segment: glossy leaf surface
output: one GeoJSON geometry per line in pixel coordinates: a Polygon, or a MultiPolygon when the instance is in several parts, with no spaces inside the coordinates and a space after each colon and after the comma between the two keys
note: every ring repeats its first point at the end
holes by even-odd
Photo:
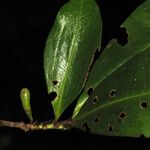
{"type": "Polygon", "coordinates": [[[57,120],[63,112],[76,98],[84,87],[88,74],[89,69],[93,59],[94,52],[100,47],[101,29],[101,21],[100,14],[98,6],[94,0],[71,0],[61,8],[57,16],[46,43],[45,51],[44,56],[44,66],[45,76],[49,94],[53,93],[56,98],[52,102],[56,119],[57,120]]]}
{"type": "Polygon", "coordinates": [[[150,136],[150,109],[149,105],[150,101],[150,38],[150,1],[147,0],[131,14],[123,24],[126,27],[128,36],[128,43],[124,46],[119,45],[116,40],[112,40],[107,47],[103,52],[100,58],[93,67],[88,80],[85,90],[78,103],[74,113],[73,119],[76,123],[76,126],[82,129],[89,127],[92,133],[104,135],[123,136],[133,136],[137,137],[143,134],[146,136],[150,136]],[[89,98],[88,97],[87,91],[89,87],[95,89],[89,98]]]}

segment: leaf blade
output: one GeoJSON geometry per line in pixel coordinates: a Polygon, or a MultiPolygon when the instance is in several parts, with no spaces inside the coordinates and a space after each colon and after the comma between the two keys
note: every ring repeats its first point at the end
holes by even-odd
{"type": "Polygon", "coordinates": [[[150,39],[148,38],[150,34],[150,23],[148,18],[150,18],[149,9],[150,11],[150,5],[148,1],[147,1],[144,3],[133,12],[123,24],[124,25],[121,26],[126,27],[128,35],[128,43],[124,46],[119,45],[115,39],[109,42],[108,46],[106,47],[101,56],[95,63],[92,69],[84,91],[79,100],[74,112],[73,119],[77,115],[81,108],[88,98],[89,97],[87,93],[88,88],[91,87],[94,89],[106,78],[116,70],[122,65],[133,57],[137,54],[143,51],[149,47],[150,43],[150,39]],[[138,30],[142,30],[142,32],[138,32],[138,30]],[[142,17],[144,13],[145,17],[142,17]]]}
{"type": "Polygon", "coordinates": [[[89,76],[89,79],[86,86],[86,90],[89,87],[93,87],[94,91],[91,96],[87,96],[86,91],[81,96],[85,98],[84,100],[84,104],[81,98],[78,104],[82,103],[82,104],[74,114],[73,119],[76,123],[76,127],[81,129],[86,122],[92,133],[104,135],[121,136],[126,136],[139,137],[141,134],[150,137],[150,116],[149,118],[150,110],[149,106],[150,100],[150,66],[150,60],[149,62],[150,54],[150,20],[149,22],[150,16],[149,12],[150,10],[150,2],[146,1],[125,21],[124,25],[127,29],[129,36],[129,40],[127,45],[123,46],[118,45],[116,41],[112,40],[109,45],[103,53],[100,59],[96,63],[93,68],[89,76]],[[140,28],[142,32],[135,34],[140,28]],[[97,101],[93,100],[97,97],[97,101]]]}
{"type": "Polygon", "coordinates": [[[71,0],[66,4],[62,7],[57,16],[53,27],[48,38],[45,50],[44,59],[44,67],[46,80],[48,89],[48,93],[53,92],[57,93],[57,98],[51,102],[53,106],[56,119],[57,120],[66,108],[72,103],[82,90],[84,86],[93,57],[95,50],[100,47],[101,25],[101,20],[98,6],[97,5],[94,0],[83,1],[77,0],[78,1],[71,0]],[[56,81],[57,85],[53,85],[54,81],[56,81]]]}
{"type": "Polygon", "coordinates": [[[96,133],[105,135],[122,136],[132,136],[137,137],[141,135],[139,134],[143,134],[146,136],[150,136],[150,116],[149,118],[150,110],[149,106],[150,100],[150,77],[149,79],[150,73],[149,61],[150,55],[150,47],[148,50],[137,55],[135,57],[125,64],[119,69],[112,74],[106,79],[98,86],[90,97],[74,120],[77,122],[77,127],[81,128],[81,126],[84,122],[88,122],[92,133],[96,133]],[[101,118],[99,123],[94,123],[94,118],[98,116],[101,118]],[[100,100],[95,104],[93,104],[93,100],[96,95],[100,100]],[[119,114],[122,112],[126,114],[126,118],[119,118],[119,114]],[[110,97],[110,92],[115,89],[116,94],[110,97]],[[107,131],[109,124],[113,128],[111,132],[107,131]],[[113,83],[117,81],[116,80],[122,84],[113,83]],[[141,62],[137,64],[138,61],[141,60],[141,62]],[[142,106],[142,103],[145,103],[145,105],[142,106]],[[93,121],[91,124],[91,119],[93,121]],[[143,68],[144,65],[144,70],[143,68]]]}

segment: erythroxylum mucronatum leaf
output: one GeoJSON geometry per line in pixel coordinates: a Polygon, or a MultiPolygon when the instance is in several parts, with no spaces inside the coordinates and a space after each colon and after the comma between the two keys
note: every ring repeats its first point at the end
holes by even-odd
{"type": "Polygon", "coordinates": [[[101,56],[97,61],[93,67],[90,73],[89,78],[86,85],[85,90],[79,99],[78,103],[74,112],[73,119],[76,123],[76,127],[83,129],[88,127],[92,133],[104,135],[123,136],[132,136],[136,137],[141,135],[150,136],[150,106],[149,108],[150,100],[150,1],[147,0],[132,13],[122,25],[127,29],[128,39],[128,43],[124,46],[119,45],[115,39],[111,41],[103,52],[101,56]],[[89,96],[87,92],[89,88],[93,93],[89,96]]]}
{"type": "Polygon", "coordinates": [[[56,119],[57,120],[63,112],[76,98],[84,87],[89,71],[93,58],[96,49],[100,49],[101,33],[101,19],[99,10],[98,6],[94,0],[71,0],[63,6],[60,10],[57,16],[53,26],[48,37],[46,44],[44,56],[44,67],[46,82],[49,94],[53,94],[55,98],[52,102],[53,107],[56,119]]]}

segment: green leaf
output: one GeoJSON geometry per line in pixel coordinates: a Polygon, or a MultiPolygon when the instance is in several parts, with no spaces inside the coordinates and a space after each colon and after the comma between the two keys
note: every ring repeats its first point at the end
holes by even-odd
{"type": "Polygon", "coordinates": [[[95,51],[100,48],[101,30],[101,19],[99,10],[98,6],[94,0],[71,0],[61,8],[57,16],[54,24],[48,37],[46,44],[44,56],[44,66],[45,76],[49,95],[53,94],[52,95],[56,98],[52,102],[56,119],[57,120],[63,112],[76,98],[79,95],[85,84],[93,58],[95,51]]]}
{"type": "Polygon", "coordinates": [[[91,132],[103,135],[124,136],[133,136],[137,137],[143,134],[146,136],[150,136],[150,109],[149,105],[150,101],[150,60],[149,62],[150,54],[150,1],[146,1],[130,15],[122,25],[126,27],[128,35],[128,43],[124,46],[119,45],[116,40],[112,40],[107,47],[103,52],[100,58],[93,67],[88,80],[85,90],[81,96],[78,103],[73,116],[73,120],[76,122],[76,126],[82,129],[86,127],[90,128],[91,132]],[[87,93],[88,88],[90,88],[91,86],[94,90],[90,97],[87,93]]]}

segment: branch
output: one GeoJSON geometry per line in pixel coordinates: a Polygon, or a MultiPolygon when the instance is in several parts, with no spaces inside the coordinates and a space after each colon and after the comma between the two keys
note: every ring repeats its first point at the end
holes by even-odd
{"type": "Polygon", "coordinates": [[[57,129],[59,129],[63,130],[71,128],[73,125],[73,121],[71,120],[65,120],[61,122],[51,122],[35,123],[29,123],[27,124],[23,122],[14,122],[10,121],[0,120],[0,126],[5,127],[17,128],[22,130],[26,132],[28,131],[39,130],[57,129]]]}

